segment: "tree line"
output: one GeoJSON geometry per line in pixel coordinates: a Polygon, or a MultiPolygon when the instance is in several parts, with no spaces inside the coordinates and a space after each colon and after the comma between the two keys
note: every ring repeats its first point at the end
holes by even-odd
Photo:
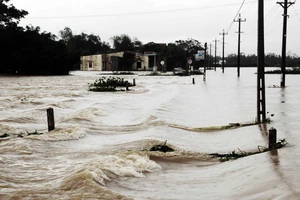
{"type": "MultiPolygon", "coordinates": [[[[254,54],[245,55],[244,53],[241,53],[240,60],[241,63],[239,64],[243,67],[256,67],[257,65],[257,56],[254,54]]],[[[265,55],[265,66],[268,67],[280,67],[281,65],[281,63],[282,57],[273,53],[269,53],[265,55]]],[[[296,54],[288,53],[287,57],[286,58],[286,66],[289,67],[299,67],[300,65],[300,56],[299,58],[296,54]]],[[[230,67],[237,67],[237,54],[229,54],[225,59],[226,63],[225,66],[230,67]]]]}
{"type": "Polygon", "coordinates": [[[20,20],[28,15],[27,11],[18,9],[13,5],[8,3],[11,0],[0,0],[0,47],[2,59],[1,60],[0,73],[28,75],[63,75],[68,74],[71,69],[79,69],[80,63],[80,56],[125,51],[126,53],[123,58],[126,70],[133,63],[136,58],[134,55],[135,52],[153,51],[157,53],[157,59],[163,60],[168,63],[168,66],[182,67],[186,65],[186,60],[189,58],[193,59],[195,53],[203,47],[201,43],[195,39],[179,40],[168,45],[162,44],[157,44],[153,42],[144,45],[136,38],[132,38],[125,34],[115,36],[111,37],[113,48],[111,48],[110,44],[104,41],[97,35],[84,33],[78,34],[74,34],[70,28],[66,27],[60,31],[58,36],[46,31],[42,32],[39,26],[35,27],[31,25],[24,27],[19,26],[20,20]]]}
{"type": "MultiPolygon", "coordinates": [[[[132,38],[125,34],[115,36],[111,37],[112,48],[108,42],[102,41],[100,37],[94,34],[88,34],[84,33],[78,34],[74,34],[70,28],[66,27],[58,33],[58,36],[46,31],[42,32],[39,26],[35,27],[31,25],[24,27],[19,26],[20,20],[28,15],[27,11],[18,9],[8,2],[11,0],[0,0],[0,42],[1,58],[0,73],[28,75],[64,75],[69,74],[69,71],[79,69],[80,65],[80,56],[117,52],[122,51],[126,52],[123,58],[124,69],[129,69],[136,58],[135,53],[156,52],[158,63],[154,63],[159,66],[159,61],[163,60],[166,64],[168,70],[172,70],[176,67],[187,68],[187,59],[193,59],[193,67],[209,66],[209,60],[214,60],[214,57],[207,55],[207,61],[195,62],[195,55],[198,50],[203,50],[206,46],[196,39],[178,40],[167,45],[151,42],[144,44],[136,38],[132,38]]],[[[256,55],[247,55],[241,54],[241,66],[256,66],[256,55]]],[[[280,57],[273,54],[268,54],[265,59],[268,66],[278,66],[280,57]]],[[[236,66],[236,54],[230,54],[225,58],[226,66],[236,66]]],[[[288,56],[287,60],[288,66],[299,66],[299,57],[294,55],[288,56]]],[[[222,59],[217,56],[217,62],[222,59]]]]}

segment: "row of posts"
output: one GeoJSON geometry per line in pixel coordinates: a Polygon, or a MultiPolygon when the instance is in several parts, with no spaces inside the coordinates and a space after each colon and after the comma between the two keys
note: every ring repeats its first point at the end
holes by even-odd
{"type": "MultiPolygon", "coordinates": [[[[272,127],[269,131],[269,150],[276,149],[277,135],[277,131],[276,129],[272,127]]],[[[49,132],[55,129],[54,111],[53,108],[48,108],[47,110],[47,114],[48,130],[49,132]]],[[[194,86],[195,82],[195,78],[192,78],[192,83],[194,86]]],[[[135,80],[134,78],[133,80],[133,86],[135,86],[136,85],[135,80]]],[[[128,92],[128,81],[126,84],[126,89],[128,92]]]]}
{"type": "MultiPolygon", "coordinates": [[[[269,146],[268,144],[269,150],[273,150],[276,149],[277,137],[277,130],[275,128],[271,128],[270,130],[269,128],[269,146]]],[[[49,132],[55,129],[54,112],[53,108],[48,108],[47,111],[48,130],[49,132]]],[[[194,83],[194,77],[193,79],[193,85],[194,83]]]]}

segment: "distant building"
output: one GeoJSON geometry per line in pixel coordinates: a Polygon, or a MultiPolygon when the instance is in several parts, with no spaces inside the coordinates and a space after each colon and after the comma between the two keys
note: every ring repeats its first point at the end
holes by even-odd
{"type": "Polygon", "coordinates": [[[81,58],[81,62],[80,67],[81,71],[134,71],[151,70],[149,67],[149,57],[139,53],[134,53],[135,55],[134,61],[132,65],[133,66],[125,66],[124,63],[123,59],[124,55],[126,52],[116,52],[118,53],[99,54],[95,55],[83,56],[81,58]]]}

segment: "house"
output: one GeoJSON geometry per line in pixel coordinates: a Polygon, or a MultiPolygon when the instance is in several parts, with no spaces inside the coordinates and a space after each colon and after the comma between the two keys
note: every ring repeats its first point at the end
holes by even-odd
{"type": "Polygon", "coordinates": [[[83,56],[81,58],[81,62],[80,67],[81,71],[136,71],[149,70],[149,57],[145,55],[140,53],[130,52],[115,52],[117,53],[99,54],[95,55],[83,56]]]}

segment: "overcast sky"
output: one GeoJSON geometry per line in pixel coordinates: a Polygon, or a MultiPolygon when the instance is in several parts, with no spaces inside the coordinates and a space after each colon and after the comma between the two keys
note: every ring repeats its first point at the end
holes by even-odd
{"type": "MultiPolygon", "coordinates": [[[[176,41],[175,40],[192,38],[198,40],[203,44],[206,42],[214,47],[213,39],[218,38],[217,52],[218,56],[222,54],[222,36],[219,34],[224,30],[229,33],[225,38],[225,55],[233,53],[237,53],[238,23],[233,22],[244,0],[159,0],[58,0],[44,1],[40,0],[12,0],[9,2],[19,9],[24,9],[30,13],[22,20],[20,25],[24,26],[30,24],[34,26],[40,26],[42,31],[46,31],[58,35],[58,32],[66,27],[70,27],[75,35],[83,32],[88,34],[92,33],[100,36],[102,41],[111,42],[110,38],[115,35],[128,34],[131,38],[135,37],[144,43],[152,42],[163,43],[168,43],[176,41]]],[[[281,54],[282,36],[282,17],[283,9],[280,5],[276,4],[277,0],[265,0],[265,53],[272,53],[281,54]]],[[[247,21],[242,23],[241,46],[241,52],[248,54],[256,54],[257,50],[257,16],[258,0],[245,0],[240,12],[242,16],[247,21]]],[[[290,17],[288,20],[287,41],[287,52],[295,53],[300,56],[300,2],[297,2],[287,10],[290,17]]]]}

